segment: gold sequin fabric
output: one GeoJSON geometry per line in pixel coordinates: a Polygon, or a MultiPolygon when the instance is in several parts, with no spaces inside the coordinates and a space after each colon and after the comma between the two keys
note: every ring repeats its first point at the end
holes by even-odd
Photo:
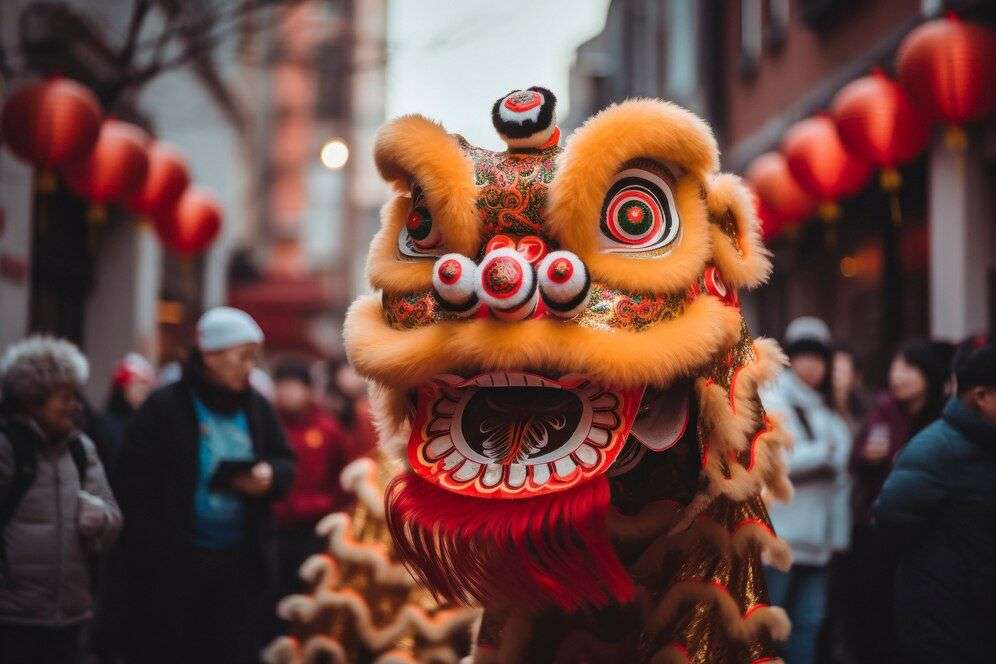
{"type": "MultiPolygon", "coordinates": [[[[686,296],[681,294],[630,293],[595,282],[592,286],[587,307],[575,318],[564,323],[596,329],[608,330],[613,329],[640,330],[657,323],[675,319],[683,313],[686,303],[686,296]]],[[[432,292],[402,294],[383,294],[382,301],[386,318],[389,324],[396,329],[409,329],[426,326],[442,321],[459,319],[439,306],[432,292]]]]}
{"type": "Polygon", "coordinates": [[[543,150],[513,151],[499,153],[476,147],[462,140],[461,146],[474,163],[476,183],[479,189],[476,205],[482,226],[482,237],[488,238],[498,234],[517,236],[534,235],[546,238],[544,218],[549,186],[554,177],[556,169],[556,158],[562,150],[558,146],[543,150]]]}

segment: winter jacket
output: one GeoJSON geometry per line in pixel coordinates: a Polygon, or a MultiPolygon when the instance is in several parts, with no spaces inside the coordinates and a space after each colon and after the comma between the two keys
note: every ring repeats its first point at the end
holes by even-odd
{"type": "MultiPolygon", "coordinates": [[[[22,420],[17,434],[32,438],[37,447],[37,471],[33,482],[22,497],[2,534],[10,577],[8,585],[0,584],[0,623],[57,627],[74,625],[91,617],[91,557],[108,549],[113,543],[122,525],[122,518],[92,441],[83,434],[78,434],[86,457],[85,474],[82,478],[69,448],[69,439],[54,443],[48,442],[36,424],[22,420]]],[[[0,432],[0,500],[12,486],[15,470],[14,449],[9,439],[0,432]]]]}
{"type": "MultiPolygon", "coordinates": [[[[195,381],[185,377],[156,391],[143,403],[127,427],[126,438],[118,460],[114,485],[126,520],[121,542],[123,563],[127,571],[127,613],[128,651],[141,651],[135,662],[184,661],[173,657],[182,645],[180,616],[192,601],[200,601],[189,586],[198,557],[194,545],[195,495],[199,474],[200,429],[195,410],[194,397],[204,400],[195,381]]],[[[245,498],[247,510],[247,536],[237,555],[243,562],[245,591],[255,595],[264,591],[267,574],[266,551],[270,529],[270,509],[272,501],[282,496],[293,482],[295,464],[276,414],[262,394],[250,389],[242,407],[246,413],[255,458],[267,462],[273,467],[273,484],[269,494],[258,498],[245,498]]]]}
{"type": "Polygon", "coordinates": [[[873,509],[874,524],[899,550],[900,562],[896,580],[896,624],[904,662],[958,662],[964,664],[996,662],[996,632],[993,628],[993,603],[996,593],[996,428],[956,397],[946,405],[942,417],[915,436],[900,453],[873,509]]]}
{"type": "Polygon", "coordinates": [[[347,498],[339,482],[339,475],[350,459],[346,440],[340,425],[327,414],[317,407],[313,407],[301,416],[281,418],[297,461],[296,477],[287,495],[273,506],[278,525],[285,528],[292,528],[312,526],[323,517],[342,508],[347,498]]]}
{"type": "Polygon", "coordinates": [[[826,564],[834,552],[848,549],[850,532],[849,479],[847,465],[851,449],[851,434],[844,420],[826,405],[821,395],[804,383],[790,370],[785,370],[762,394],[762,403],[768,412],[780,419],[794,439],[794,447],[787,459],[789,474],[795,489],[792,503],[774,503],[768,507],[776,532],[792,546],[794,563],[821,566],[826,564]]]}

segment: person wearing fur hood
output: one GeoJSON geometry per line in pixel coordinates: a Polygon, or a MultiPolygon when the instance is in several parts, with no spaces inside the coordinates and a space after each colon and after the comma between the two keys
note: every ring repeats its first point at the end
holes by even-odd
{"type": "Polygon", "coordinates": [[[94,557],[108,550],[121,528],[122,518],[92,441],[78,429],[81,410],[78,392],[88,378],[88,362],[76,347],[68,341],[37,335],[9,347],[0,362],[0,520],[0,660],[8,664],[77,662],[80,656],[81,626],[92,617],[91,568],[94,557]]]}

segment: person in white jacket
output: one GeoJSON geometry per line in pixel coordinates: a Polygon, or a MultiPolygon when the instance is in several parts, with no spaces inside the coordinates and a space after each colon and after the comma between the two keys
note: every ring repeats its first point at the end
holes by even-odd
{"type": "Polygon", "coordinates": [[[772,603],[785,607],[793,623],[792,634],[785,650],[786,661],[796,664],[809,664],[817,659],[817,643],[826,610],[827,584],[827,567],[833,554],[847,549],[850,529],[848,461],[852,442],[847,424],[830,408],[831,354],[829,329],[823,321],[813,317],[803,317],[790,322],[783,341],[791,364],[760,396],[766,410],[781,421],[794,438],[794,447],[787,460],[790,476],[795,489],[793,501],[788,504],[773,504],[768,507],[775,530],[791,546],[794,564],[788,573],[765,568],[772,603]]]}

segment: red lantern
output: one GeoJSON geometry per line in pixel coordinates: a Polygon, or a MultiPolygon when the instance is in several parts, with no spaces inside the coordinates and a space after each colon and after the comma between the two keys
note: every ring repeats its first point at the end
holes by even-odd
{"type": "Polygon", "coordinates": [[[835,203],[840,199],[860,191],[866,184],[871,176],[872,166],[862,158],[847,151],[840,139],[834,122],[824,115],[803,120],[795,124],[784,137],[780,150],[785,157],[789,170],[800,186],[819,201],[821,217],[828,220],[839,217],[839,208],[835,203]]]}
{"type": "Polygon", "coordinates": [[[746,171],[745,177],[756,193],[760,203],[759,208],[767,217],[772,225],[776,225],[779,229],[791,227],[812,214],[815,208],[815,201],[796,181],[790,172],[785,158],[777,152],[770,152],[761,155],[753,160],[746,171]]]}
{"type": "MultiPolygon", "coordinates": [[[[911,32],[902,43],[897,54],[896,65],[900,81],[912,98],[924,106],[935,117],[955,127],[984,116],[996,107],[996,34],[987,28],[963,22],[953,15],[923,24],[911,32]]],[[[959,138],[965,139],[962,131],[959,138]]]]}
{"type": "Polygon", "coordinates": [[[103,123],[96,143],[91,153],[84,159],[67,165],[63,171],[66,181],[76,193],[99,205],[120,202],[137,191],[143,184],[149,168],[148,145],[151,140],[147,133],[135,125],[118,120],[108,119],[103,123]]]}
{"type": "Polygon", "coordinates": [[[928,139],[928,126],[925,118],[912,103],[901,86],[877,69],[872,74],[853,81],[838,92],[832,103],[832,112],[840,137],[847,149],[863,159],[884,170],[881,182],[883,188],[891,191],[901,184],[896,167],[914,159],[924,148],[928,139]]]}
{"type": "Polygon", "coordinates": [[[213,196],[205,190],[190,186],[180,197],[173,209],[156,220],[156,230],[164,245],[180,254],[187,255],[198,253],[207,248],[219,233],[222,221],[222,213],[219,205],[213,196]]]}
{"type": "Polygon", "coordinates": [[[102,118],[101,106],[96,96],[87,88],[73,81],[62,78],[55,78],[27,86],[9,98],[3,107],[2,130],[4,141],[16,155],[43,168],[54,168],[84,157],[92,148],[97,138],[102,118]]]}
{"type": "Polygon", "coordinates": [[[759,223],[759,230],[761,237],[764,242],[768,242],[775,237],[781,232],[782,228],[780,220],[770,210],[754,189],[750,186],[751,196],[752,200],[759,223]]]}
{"type": "Polygon", "coordinates": [[[147,175],[141,188],[127,200],[128,206],[137,213],[151,217],[163,216],[172,209],[189,184],[189,173],[183,155],[167,143],[158,141],[153,143],[148,152],[149,166],[147,175]]]}

